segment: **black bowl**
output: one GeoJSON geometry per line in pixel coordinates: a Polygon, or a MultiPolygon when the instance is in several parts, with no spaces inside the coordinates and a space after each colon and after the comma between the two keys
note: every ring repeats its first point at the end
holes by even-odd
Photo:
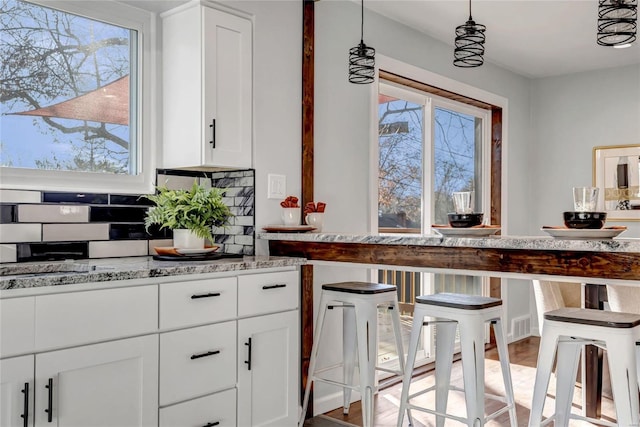
{"type": "Polygon", "coordinates": [[[601,229],[604,225],[606,220],[607,214],[606,212],[575,212],[571,211],[563,213],[565,226],[574,229],[601,229]]]}
{"type": "Polygon", "coordinates": [[[473,213],[463,214],[453,213],[449,213],[448,216],[450,226],[456,228],[466,228],[482,224],[483,217],[483,213],[473,213]]]}

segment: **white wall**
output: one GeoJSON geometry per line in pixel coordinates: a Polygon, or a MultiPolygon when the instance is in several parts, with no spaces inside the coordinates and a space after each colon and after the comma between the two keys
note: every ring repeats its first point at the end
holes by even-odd
{"type": "MultiPolygon", "coordinates": [[[[594,146],[629,144],[640,144],[640,65],[636,65],[535,80],[532,86],[532,137],[530,155],[533,170],[538,172],[530,179],[532,199],[539,202],[531,204],[532,221],[529,234],[540,234],[539,225],[562,225],[562,211],[572,210],[572,186],[589,186],[592,182],[592,150],[594,146]]],[[[612,225],[625,225],[629,228],[621,237],[640,237],[640,222],[606,222],[612,225]]]]}
{"type": "MultiPolygon", "coordinates": [[[[301,191],[301,116],[302,12],[302,1],[246,1],[228,0],[221,3],[253,15],[254,23],[253,45],[254,149],[253,155],[255,172],[255,219],[257,232],[263,225],[280,223],[279,200],[267,199],[267,174],[272,173],[285,175],[287,180],[287,194],[299,196],[301,191]]],[[[266,241],[256,240],[256,254],[268,254],[266,241]]]]}
{"type": "MultiPolygon", "coordinates": [[[[534,203],[530,203],[531,219],[528,235],[540,234],[540,225],[562,225],[562,211],[572,210],[572,186],[591,186],[593,173],[592,160],[592,149],[596,146],[640,144],[640,65],[615,68],[535,80],[532,84],[532,137],[530,155],[532,172],[528,190],[534,203]]],[[[640,238],[640,222],[617,222],[607,221],[607,225],[625,225],[629,229],[620,237],[640,238]]],[[[532,326],[537,329],[537,317],[533,316],[532,326]]]]}

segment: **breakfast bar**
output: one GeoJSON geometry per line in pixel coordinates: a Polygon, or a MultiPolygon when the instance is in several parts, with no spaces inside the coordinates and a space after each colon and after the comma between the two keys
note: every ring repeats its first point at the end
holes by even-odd
{"type": "MultiPolygon", "coordinates": [[[[640,239],[577,239],[530,236],[446,237],[438,235],[367,235],[324,233],[260,233],[257,238],[269,240],[270,256],[302,256],[311,262],[302,267],[301,327],[302,333],[302,363],[303,381],[311,350],[313,327],[313,262],[350,263],[372,268],[383,268],[391,265],[394,269],[436,272],[451,272],[495,278],[546,279],[581,283],[585,283],[585,308],[601,308],[601,285],[620,283],[640,285],[640,239]]],[[[586,354],[586,411],[588,416],[595,417],[599,411],[600,380],[599,367],[602,363],[596,347],[588,346],[586,354]]]]}

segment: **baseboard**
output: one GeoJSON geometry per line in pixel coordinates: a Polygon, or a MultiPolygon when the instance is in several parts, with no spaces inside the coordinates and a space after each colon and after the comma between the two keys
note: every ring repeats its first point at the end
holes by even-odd
{"type": "MultiPolygon", "coordinates": [[[[339,390],[334,393],[324,396],[320,398],[314,398],[314,416],[317,415],[326,413],[342,407],[343,405],[343,394],[341,390],[339,390]]],[[[351,402],[358,402],[361,398],[359,393],[355,391],[352,391],[351,402]]]]}

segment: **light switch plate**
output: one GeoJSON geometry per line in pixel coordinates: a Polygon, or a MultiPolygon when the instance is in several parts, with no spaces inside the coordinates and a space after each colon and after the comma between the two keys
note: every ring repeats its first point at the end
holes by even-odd
{"type": "Polygon", "coordinates": [[[286,175],[268,174],[268,199],[284,199],[286,194],[286,175]]]}

